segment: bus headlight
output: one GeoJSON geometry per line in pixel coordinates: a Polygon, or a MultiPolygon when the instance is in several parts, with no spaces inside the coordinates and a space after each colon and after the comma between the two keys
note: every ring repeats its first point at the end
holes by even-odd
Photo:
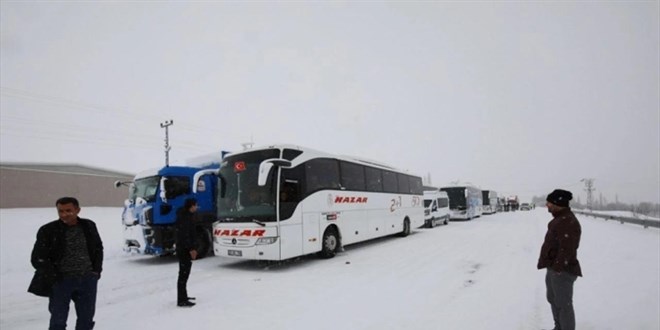
{"type": "Polygon", "coordinates": [[[266,245],[275,243],[277,241],[277,237],[262,237],[257,240],[255,244],[258,245],[266,245]]]}

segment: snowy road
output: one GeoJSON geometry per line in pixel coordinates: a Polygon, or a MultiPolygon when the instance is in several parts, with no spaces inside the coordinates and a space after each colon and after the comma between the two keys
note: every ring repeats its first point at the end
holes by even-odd
{"type": "MultiPolygon", "coordinates": [[[[84,208],[81,215],[97,221],[106,247],[106,258],[97,306],[96,329],[311,329],[538,329],[552,327],[549,305],[545,302],[544,272],[536,270],[536,261],[550,215],[542,208],[526,212],[501,213],[429,229],[419,229],[407,238],[391,237],[351,246],[332,260],[321,260],[311,256],[276,265],[232,261],[212,256],[194,263],[189,288],[190,294],[197,297],[198,305],[191,309],[175,308],[177,264],[175,259],[125,255],[121,250],[121,231],[118,208],[84,208]]],[[[660,329],[660,231],[579,216],[583,229],[583,237],[579,255],[585,277],[578,279],[574,288],[578,329],[660,329]]],[[[2,209],[0,214],[1,254],[0,328],[16,330],[46,328],[48,323],[47,300],[25,293],[32,271],[28,258],[37,228],[55,215],[55,209],[2,209]]],[[[72,311],[69,323],[71,328],[76,316],[72,311]]]]}

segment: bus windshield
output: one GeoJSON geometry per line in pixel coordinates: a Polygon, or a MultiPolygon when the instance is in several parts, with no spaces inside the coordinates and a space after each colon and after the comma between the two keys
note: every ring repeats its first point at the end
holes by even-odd
{"type": "Polygon", "coordinates": [[[276,221],[276,188],[275,190],[277,168],[273,167],[264,186],[258,186],[259,167],[263,160],[281,157],[278,149],[271,149],[245,153],[234,156],[228,156],[221,165],[219,175],[219,190],[217,207],[218,213],[218,218],[222,221],[249,222],[257,220],[261,222],[276,221]]]}
{"type": "Polygon", "coordinates": [[[155,202],[156,192],[159,185],[160,177],[156,176],[152,177],[142,178],[134,181],[131,189],[130,190],[129,199],[134,200],[137,198],[142,198],[148,202],[155,202]]]}
{"type": "Polygon", "coordinates": [[[453,187],[449,188],[442,188],[442,190],[447,192],[449,199],[450,209],[456,209],[463,210],[467,208],[466,193],[467,188],[463,187],[453,187]]]}

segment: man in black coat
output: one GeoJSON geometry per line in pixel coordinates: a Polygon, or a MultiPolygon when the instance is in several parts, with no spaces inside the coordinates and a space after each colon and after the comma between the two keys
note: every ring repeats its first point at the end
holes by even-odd
{"type": "Polygon", "coordinates": [[[573,304],[573,286],[578,276],[582,276],[582,271],[577,256],[581,235],[581,225],[569,207],[569,202],[572,198],[572,193],[565,190],[557,189],[548,195],[546,205],[553,218],[549,223],[547,232],[541,250],[537,266],[538,269],[547,268],[546,275],[546,287],[547,299],[550,303],[556,330],[575,330],[575,318],[573,304]]]}
{"type": "Polygon", "coordinates": [[[182,307],[192,307],[196,303],[189,301],[195,299],[187,295],[187,282],[190,275],[192,260],[197,259],[196,242],[195,219],[195,213],[198,207],[196,199],[190,198],[185,200],[183,208],[177,213],[176,228],[176,252],[179,262],[179,270],[177,284],[177,306],[182,307]]]}
{"type": "Polygon", "coordinates": [[[38,271],[42,271],[53,276],[55,280],[49,295],[49,310],[51,314],[49,330],[66,329],[70,301],[73,300],[77,315],[76,330],[91,330],[94,326],[94,319],[97,291],[97,285],[101,275],[103,259],[103,245],[95,224],[92,220],[79,218],[80,209],[78,200],[72,197],[64,197],[55,201],[59,219],[46,224],[39,229],[31,257],[31,263],[38,271]]]}

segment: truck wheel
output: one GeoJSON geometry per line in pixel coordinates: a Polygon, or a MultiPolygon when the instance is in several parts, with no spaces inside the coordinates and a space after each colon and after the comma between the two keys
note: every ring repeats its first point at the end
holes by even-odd
{"type": "Polygon", "coordinates": [[[436,218],[432,217],[429,222],[429,226],[427,227],[431,228],[434,228],[435,224],[435,219],[436,218]]]}
{"type": "Polygon", "coordinates": [[[339,244],[339,240],[338,235],[336,231],[333,227],[328,227],[325,231],[323,235],[322,242],[322,249],[319,253],[319,256],[326,259],[334,257],[338,248],[339,244]]]}
{"type": "Polygon", "coordinates": [[[198,228],[196,231],[196,249],[198,253],[198,260],[212,253],[211,247],[212,245],[212,237],[210,232],[206,229],[202,228],[198,228]]]}

